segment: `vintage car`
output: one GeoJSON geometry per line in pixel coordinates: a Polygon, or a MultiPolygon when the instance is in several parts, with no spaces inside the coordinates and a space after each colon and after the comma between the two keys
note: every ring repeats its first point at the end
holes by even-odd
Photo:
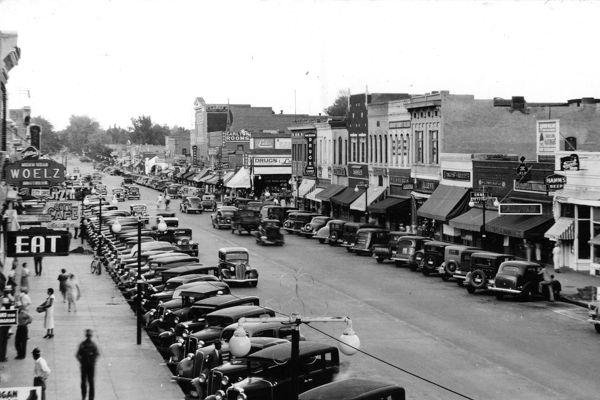
{"type": "MultiPolygon", "coordinates": [[[[242,398],[253,399],[266,399],[273,400],[294,398],[292,379],[290,371],[291,353],[291,343],[285,343],[269,347],[247,356],[248,361],[260,364],[260,372],[252,375],[239,382],[233,384],[227,390],[224,399],[235,400],[242,398]]],[[[300,364],[298,380],[300,393],[332,381],[339,371],[339,353],[337,348],[330,345],[308,341],[299,342],[299,360],[300,364]]]]}
{"type": "Polygon", "coordinates": [[[242,209],[244,210],[237,209],[233,214],[231,221],[231,232],[234,233],[237,231],[241,236],[242,232],[246,232],[250,235],[252,231],[257,230],[260,223],[260,216],[258,212],[250,209],[242,209]]]}
{"type": "Polygon", "coordinates": [[[237,208],[233,206],[223,206],[218,208],[216,212],[211,215],[211,222],[214,229],[228,228],[227,229],[231,228],[231,223],[233,215],[237,208]]]}
{"type": "Polygon", "coordinates": [[[282,233],[280,229],[281,224],[279,220],[275,219],[263,219],[260,223],[258,229],[255,233],[256,237],[256,243],[260,245],[265,245],[269,244],[273,245],[282,246],[284,243],[284,238],[282,233]]]}
{"type": "Polygon", "coordinates": [[[247,283],[251,286],[256,287],[258,283],[258,271],[249,265],[249,253],[247,249],[242,247],[225,247],[218,250],[218,266],[221,278],[224,282],[233,283],[247,283]]]}
{"type": "Polygon", "coordinates": [[[394,384],[379,382],[368,379],[354,378],[339,380],[312,389],[300,394],[298,400],[394,400],[406,400],[406,394],[405,389],[394,384]]]}
{"type": "Polygon", "coordinates": [[[264,205],[260,210],[260,215],[261,219],[275,219],[279,220],[282,225],[287,218],[288,211],[298,211],[297,209],[290,207],[282,207],[278,205],[264,205]]]}
{"type": "Polygon", "coordinates": [[[343,220],[336,220],[330,221],[329,228],[329,235],[327,241],[330,246],[339,245],[343,242],[343,231],[344,225],[348,222],[343,220]]]}
{"type": "Polygon", "coordinates": [[[470,270],[465,278],[464,284],[466,285],[467,290],[470,294],[474,294],[478,290],[483,290],[487,289],[489,284],[493,283],[493,280],[501,264],[506,261],[514,260],[516,258],[512,255],[489,252],[472,253],[471,256],[470,270]]]}
{"type": "Polygon", "coordinates": [[[310,222],[300,228],[299,235],[307,237],[313,237],[316,232],[321,228],[325,226],[327,222],[332,219],[330,217],[324,216],[319,215],[312,218],[310,222]]]}
{"type": "Polygon", "coordinates": [[[122,183],[121,181],[121,186],[131,185],[135,183],[133,178],[129,177],[124,177],[122,183]]]}
{"type": "Polygon", "coordinates": [[[105,197],[108,193],[106,185],[100,184],[96,184],[95,186],[96,192],[100,195],[104,195],[105,197]]]}
{"type": "Polygon", "coordinates": [[[156,239],[176,244],[179,248],[179,251],[197,257],[199,253],[198,244],[192,240],[192,230],[189,228],[177,228],[167,228],[167,230],[163,232],[157,231],[156,235],[156,239]]]}
{"type": "Polygon", "coordinates": [[[246,209],[249,202],[255,201],[253,199],[247,198],[241,198],[237,197],[231,199],[232,203],[231,204],[236,207],[240,209],[246,209]]]}
{"type": "Polygon", "coordinates": [[[182,186],[181,184],[168,184],[164,190],[164,192],[165,198],[169,197],[173,199],[181,197],[180,193],[179,191],[182,186]]]}
{"type": "MultiPolygon", "coordinates": [[[[219,391],[224,391],[233,383],[240,381],[245,378],[250,374],[257,373],[256,368],[260,368],[260,363],[249,363],[246,357],[237,357],[229,361],[208,371],[200,373],[199,377],[192,382],[196,393],[202,393],[206,396],[203,400],[216,400],[220,398],[215,394],[219,391]]],[[[245,325],[245,330],[249,333],[250,343],[250,350],[248,355],[272,346],[288,342],[288,340],[271,336],[271,337],[252,336],[245,325]]],[[[272,327],[268,333],[272,335],[272,327]]],[[[283,326],[279,322],[279,327],[283,326]]],[[[193,396],[195,393],[189,393],[193,396]]],[[[224,399],[220,393],[221,399],[224,399]]],[[[236,328],[238,324],[234,324],[236,328]]]]}
{"type": "Polygon", "coordinates": [[[444,262],[445,250],[446,247],[452,245],[452,243],[437,241],[432,240],[424,244],[423,249],[423,259],[421,265],[422,273],[427,276],[434,273],[438,273],[438,267],[444,262]]]}
{"type": "Polygon", "coordinates": [[[114,197],[120,202],[124,202],[126,199],[126,192],[124,188],[113,188],[111,192],[113,196],[114,197]]]}
{"type": "Polygon", "coordinates": [[[182,200],[179,207],[181,212],[186,214],[193,213],[202,213],[204,209],[202,205],[202,202],[200,198],[196,196],[182,196],[182,200]]]}
{"type": "Polygon", "coordinates": [[[258,201],[252,201],[247,203],[245,209],[254,211],[258,213],[259,213],[261,209],[264,205],[265,203],[258,201]]]}
{"type": "Polygon", "coordinates": [[[181,277],[191,275],[210,275],[214,276],[218,278],[218,269],[214,266],[207,266],[200,263],[196,263],[173,268],[162,272],[162,277],[164,281],[168,284],[169,279],[181,277]]]}
{"type": "Polygon", "coordinates": [[[444,262],[438,267],[438,271],[444,281],[448,281],[452,276],[453,278],[457,269],[459,269],[465,252],[468,254],[472,254],[476,252],[483,252],[483,250],[479,248],[470,246],[462,245],[452,245],[446,247],[444,251],[444,262]]]}
{"type": "Polygon", "coordinates": [[[590,306],[590,309],[588,313],[589,319],[586,321],[594,325],[596,332],[600,334],[600,303],[599,305],[597,301],[595,306],[590,306]]]}
{"type": "Polygon", "coordinates": [[[126,187],[126,199],[129,200],[140,200],[140,191],[138,187],[136,186],[131,186],[131,185],[126,187]]]}
{"type": "Polygon", "coordinates": [[[320,216],[318,213],[309,212],[305,211],[299,211],[295,212],[290,212],[288,215],[288,219],[284,222],[283,227],[286,232],[291,233],[296,233],[300,234],[302,228],[306,226],[311,221],[313,217],[320,216]]]}
{"type": "Polygon", "coordinates": [[[393,231],[389,233],[389,237],[387,243],[382,242],[380,243],[375,243],[372,247],[372,255],[377,261],[377,263],[382,263],[385,261],[392,260],[392,257],[397,253],[398,245],[399,240],[403,237],[411,235],[410,233],[402,231],[393,231]]]}
{"type": "Polygon", "coordinates": [[[249,305],[240,305],[221,309],[207,314],[205,318],[206,322],[206,327],[190,334],[205,344],[211,344],[220,340],[223,330],[228,326],[237,322],[242,318],[275,317],[275,311],[269,308],[263,306],[249,305]]]}
{"type": "Polygon", "coordinates": [[[375,226],[367,223],[363,223],[347,222],[343,227],[341,241],[341,246],[345,247],[348,252],[353,252],[352,248],[356,242],[357,230],[364,228],[375,228],[375,226]]]}
{"type": "MultiPolygon", "coordinates": [[[[542,292],[540,292],[539,284],[543,279],[542,271],[544,267],[538,263],[525,261],[513,260],[502,262],[493,280],[488,286],[488,290],[493,291],[498,299],[502,299],[506,295],[516,296],[524,300],[528,300],[536,297],[549,298],[549,285],[542,285],[542,292]]],[[[557,279],[552,281],[553,299],[560,299],[561,284],[557,279]]]]}
{"type": "Polygon", "coordinates": [[[132,216],[141,217],[143,223],[146,224],[149,222],[149,215],[147,211],[147,206],[144,204],[131,204],[130,207],[130,212],[132,216]]]}
{"type": "Polygon", "coordinates": [[[318,240],[321,244],[328,242],[331,230],[331,224],[335,224],[340,222],[345,223],[345,221],[336,219],[330,219],[324,226],[317,230],[313,236],[313,238],[318,240]]]}
{"type": "Polygon", "coordinates": [[[217,206],[217,202],[214,194],[203,194],[201,198],[201,206],[203,210],[216,211],[217,206]]]}
{"type": "Polygon", "coordinates": [[[356,236],[356,240],[354,244],[351,248],[352,252],[358,255],[366,255],[371,256],[374,245],[387,245],[389,241],[390,233],[388,229],[380,228],[362,228],[357,231],[356,236]]]}
{"type": "Polygon", "coordinates": [[[205,316],[215,311],[231,307],[243,305],[252,305],[256,306],[260,305],[260,299],[256,296],[243,296],[227,294],[217,296],[208,298],[195,302],[191,307],[187,316],[187,320],[179,323],[179,327],[191,332],[195,332],[205,328],[206,326],[205,316]]]}

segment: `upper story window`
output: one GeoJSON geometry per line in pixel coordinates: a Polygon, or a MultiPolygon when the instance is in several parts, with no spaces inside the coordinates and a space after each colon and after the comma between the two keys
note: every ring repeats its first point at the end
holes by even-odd
{"type": "Polygon", "coordinates": [[[423,144],[423,131],[415,131],[416,137],[416,162],[419,163],[423,163],[423,153],[424,149],[423,144]]]}
{"type": "Polygon", "coordinates": [[[377,121],[376,124],[377,127],[380,127],[380,121],[377,121]]]}
{"type": "Polygon", "coordinates": [[[431,142],[430,151],[430,163],[434,164],[438,164],[439,160],[438,141],[438,131],[430,131],[431,142]]]}
{"type": "Polygon", "coordinates": [[[564,145],[565,151],[573,151],[577,150],[577,138],[575,137],[567,137],[566,139],[565,137],[565,141],[564,145]]]}

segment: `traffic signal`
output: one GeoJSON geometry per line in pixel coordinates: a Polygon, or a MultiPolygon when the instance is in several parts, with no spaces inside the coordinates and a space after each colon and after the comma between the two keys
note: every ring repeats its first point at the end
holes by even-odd
{"type": "Polygon", "coordinates": [[[223,187],[223,179],[220,179],[216,182],[215,186],[217,190],[221,190],[223,187]]]}
{"type": "Polygon", "coordinates": [[[39,152],[41,149],[41,127],[38,125],[33,125],[33,124],[29,126],[30,138],[30,140],[31,146],[35,147],[39,152]]]}

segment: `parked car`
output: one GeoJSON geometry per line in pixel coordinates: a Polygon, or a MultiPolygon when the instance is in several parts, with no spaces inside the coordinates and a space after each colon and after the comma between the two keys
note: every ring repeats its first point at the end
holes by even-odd
{"type": "Polygon", "coordinates": [[[218,266],[221,278],[224,282],[235,283],[247,283],[251,286],[256,287],[258,283],[258,271],[249,265],[249,253],[247,249],[242,247],[225,247],[218,250],[218,266]]]}
{"type": "Polygon", "coordinates": [[[330,217],[324,216],[319,215],[312,218],[310,222],[300,228],[299,234],[306,237],[313,237],[316,232],[321,228],[325,226],[327,222],[332,219],[330,217]]]}
{"type": "MultiPolygon", "coordinates": [[[[502,299],[506,295],[516,296],[524,300],[528,300],[537,297],[549,298],[548,290],[550,285],[543,285],[540,293],[539,283],[544,280],[541,271],[545,268],[537,263],[526,261],[511,260],[503,262],[500,266],[494,278],[487,289],[493,291],[498,299],[502,299]]],[[[561,285],[558,280],[553,280],[551,284],[555,300],[560,298],[561,285]]]]}
{"type": "Polygon", "coordinates": [[[134,186],[127,186],[126,195],[127,200],[140,200],[140,192],[138,187],[134,186]]]}
{"type": "Polygon", "coordinates": [[[192,306],[188,314],[188,320],[179,323],[180,327],[190,332],[195,332],[206,327],[205,316],[212,312],[231,307],[243,305],[252,305],[256,306],[260,305],[260,299],[256,296],[243,296],[228,294],[224,294],[222,295],[208,298],[195,302],[192,306]]]}
{"type": "Polygon", "coordinates": [[[141,218],[143,223],[146,224],[149,222],[149,215],[147,211],[147,206],[144,204],[131,204],[130,207],[130,214],[133,216],[139,217],[141,218]]]}
{"type": "Polygon", "coordinates": [[[284,244],[284,238],[282,233],[280,229],[281,224],[279,220],[273,219],[263,219],[260,223],[258,229],[255,234],[256,236],[256,243],[261,245],[270,244],[280,246],[284,244]]]}
{"type": "Polygon", "coordinates": [[[185,253],[197,257],[199,253],[198,244],[192,240],[192,230],[188,228],[167,228],[167,230],[163,232],[157,231],[156,239],[176,244],[179,248],[179,252],[185,253]]]}
{"type": "Polygon", "coordinates": [[[282,226],[286,219],[288,215],[288,211],[298,211],[297,209],[290,207],[283,207],[276,205],[263,205],[260,211],[260,215],[261,219],[275,219],[279,220],[282,226]]]}
{"type": "Polygon", "coordinates": [[[216,210],[217,206],[217,202],[215,196],[212,194],[203,194],[201,200],[201,205],[203,210],[217,211],[216,210]]]}
{"type": "Polygon", "coordinates": [[[345,247],[348,252],[352,252],[352,248],[356,242],[357,230],[364,228],[372,228],[376,227],[367,223],[363,223],[347,222],[343,227],[341,246],[345,247]]]}
{"type": "Polygon", "coordinates": [[[471,256],[476,253],[485,252],[480,250],[479,251],[475,250],[462,250],[460,257],[460,262],[456,264],[455,270],[452,277],[456,280],[458,286],[463,286],[465,282],[467,275],[471,270],[471,256]]]}
{"type": "Polygon", "coordinates": [[[244,210],[237,209],[233,214],[231,221],[231,232],[234,233],[236,232],[241,235],[245,231],[250,235],[252,231],[257,230],[260,222],[260,217],[258,212],[250,209],[242,209],[244,210]]]}
{"type": "Polygon", "coordinates": [[[489,284],[492,283],[501,264],[506,261],[514,260],[516,258],[512,255],[489,252],[483,252],[479,253],[472,253],[471,258],[470,272],[468,272],[465,280],[465,284],[469,293],[473,294],[478,290],[483,290],[487,289],[489,284]]]}
{"type": "Polygon", "coordinates": [[[345,221],[334,219],[330,219],[324,226],[320,228],[314,233],[313,238],[318,240],[321,244],[328,242],[330,233],[330,228],[332,223],[335,223],[339,221],[345,222],[345,221]]]}
{"type": "Polygon", "coordinates": [[[298,400],[405,400],[406,393],[404,388],[393,384],[380,382],[368,379],[354,378],[339,380],[317,387],[300,394],[298,400]]]}
{"type": "Polygon", "coordinates": [[[211,221],[213,228],[217,229],[226,228],[231,228],[231,224],[233,215],[237,208],[232,206],[223,206],[218,208],[216,212],[211,215],[211,221]]]}
{"type": "Polygon", "coordinates": [[[330,246],[339,245],[343,242],[343,231],[344,225],[348,222],[343,220],[336,220],[334,221],[330,221],[329,228],[329,236],[327,241],[330,246]]]}
{"type": "MultiPolygon", "coordinates": [[[[292,378],[290,373],[291,351],[291,343],[285,343],[270,347],[247,356],[248,361],[260,364],[260,373],[250,376],[239,382],[235,383],[227,389],[225,398],[229,400],[236,400],[244,397],[249,400],[256,399],[267,399],[272,400],[293,398],[292,378]]],[[[332,381],[339,371],[339,353],[337,348],[329,345],[307,341],[299,342],[299,361],[301,366],[298,378],[300,393],[332,381]]]]}
{"type": "Polygon", "coordinates": [[[196,196],[183,196],[180,205],[180,211],[187,214],[192,213],[202,213],[204,209],[200,198],[196,196]]]}
{"type": "Polygon", "coordinates": [[[377,261],[377,263],[382,263],[388,260],[392,260],[393,255],[397,252],[399,240],[404,237],[410,235],[410,233],[402,231],[393,231],[389,233],[388,242],[375,243],[372,247],[372,255],[377,261]]]}
{"type": "Polygon", "coordinates": [[[310,212],[302,211],[297,211],[288,213],[288,218],[284,222],[283,227],[286,232],[291,233],[300,233],[302,228],[311,221],[313,217],[318,216],[320,214],[310,212]]]}
{"type": "Polygon", "coordinates": [[[106,185],[100,184],[96,184],[95,186],[96,192],[100,195],[104,195],[105,197],[108,193],[106,185]]]}
{"type": "Polygon", "coordinates": [[[436,241],[432,240],[424,244],[423,248],[424,256],[423,260],[421,263],[422,273],[427,276],[433,273],[438,273],[438,267],[443,263],[445,254],[445,248],[453,244],[451,243],[436,241]]]}
{"type": "Polygon", "coordinates": [[[444,251],[444,262],[438,267],[438,271],[444,281],[448,281],[452,277],[454,277],[455,272],[459,268],[464,253],[467,252],[470,254],[477,252],[482,252],[483,250],[479,248],[470,246],[462,245],[452,245],[446,247],[444,251]]]}
{"type": "Polygon", "coordinates": [[[180,184],[168,184],[164,190],[165,199],[167,196],[173,199],[181,197],[179,190],[180,189],[182,185],[180,184]]]}
{"type": "Polygon", "coordinates": [[[589,318],[587,321],[593,325],[596,331],[596,332],[600,334],[600,306],[596,305],[590,309],[588,314],[589,318]]]}
{"type": "Polygon", "coordinates": [[[124,188],[113,188],[112,191],[112,195],[120,202],[124,202],[126,199],[126,193],[124,188]]]}
{"type": "Polygon", "coordinates": [[[366,255],[371,256],[372,254],[373,246],[378,245],[385,245],[389,242],[390,233],[388,229],[380,228],[361,228],[356,233],[356,240],[354,244],[351,248],[352,252],[358,255],[366,255]]]}

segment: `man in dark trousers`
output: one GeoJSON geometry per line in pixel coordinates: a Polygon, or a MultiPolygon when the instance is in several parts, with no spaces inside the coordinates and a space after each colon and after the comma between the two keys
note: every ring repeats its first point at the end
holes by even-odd
{"type": "Polygon", "coordinates": [[[91,329],[87,329],[85,332],[86,339],[80,343],[76,356],[76,357],[80,363],[81,371],[81,389],[82,399],[86,400],[87,386],[89,386],[89,400],[94,400],[95,391],[94,386],[95,365],[99,352],[97,346],[92,340],[93,333],[91,329]]]}
{"type": "Polygon", "coordinates": [[[37,255],[33,257],[35,258],[34,259],[35,275],[37,276],[41,276],[42,272],[42,261],[43,257],[41,255],[37,255]]]}

